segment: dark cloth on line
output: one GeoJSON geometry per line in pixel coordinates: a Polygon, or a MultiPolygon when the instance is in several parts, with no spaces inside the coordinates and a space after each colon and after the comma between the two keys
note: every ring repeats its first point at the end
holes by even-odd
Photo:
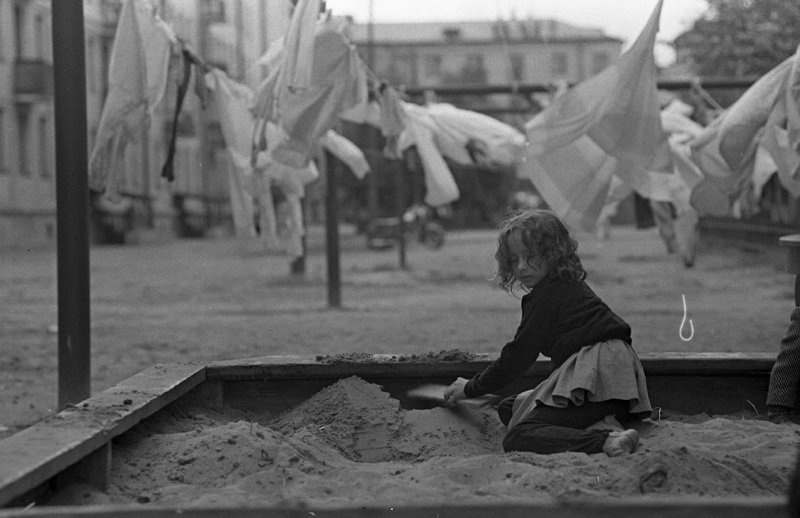
{"type": "Polygon", "coordinates": [[[183,67],[181,82],[178,86],[177,93],[177,98],[172,123],[170,139],[167,150],[167,157],[161,171],[161,176],[171,182],[174,180],[174,158],[177,134],[178,120],[191,77],[191,67],[192,65],[189,52],[184,50],[180,53],[183,67]]]}

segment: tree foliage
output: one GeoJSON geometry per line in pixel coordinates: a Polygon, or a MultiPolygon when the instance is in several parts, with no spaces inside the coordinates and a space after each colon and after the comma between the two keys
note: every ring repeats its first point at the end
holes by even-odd
{"type": "Polygon", "coordinates": [[[800,0],[706,0],[708,5],[706,13],[694,22],[693,26],[674,40],[678,62],[688,65],[694,73],[704,77],[742,77],[762,75],[793,54],[800,43],[800,0]]]}

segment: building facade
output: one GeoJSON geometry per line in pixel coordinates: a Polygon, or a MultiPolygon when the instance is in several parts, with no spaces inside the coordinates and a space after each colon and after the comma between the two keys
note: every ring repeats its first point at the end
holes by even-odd
{"type": "Polygon", "coordinates": [[[378,77],[398,86],[431,87],[446,85],[481,85],[490,86],[518,84],[548,84],[558,81],[579,82],[595,74],[610,64],[621,53],[622,41],[607,35],[599,29],[572,26],[556,20],[541,20],[526,19],[446,23],[408,23],[352,24],[351,35],[365,60],[378,77]]]}
{"type": "Polygon", "coordinates": [[[43,0],[22,2],[7,0],[0,0],[0,242],[21,241],[27,235],[41,235],[43,240],[55,237],[55,195],[53,127],[53,94],[49,3],[43,0]]]}
{"type": "MultiPolygon", "coordinates": [[[[55,242],[55,161],[50,0],[0,0],[0,249],[44,245],[55,242]]],[[[201,226],[224,218],[227,205],[227,157],[222,149],[221,135],[212,110],[204,110],[190,85],[178,124],[174,182],[160,178],[174,111],[168,106],[157,113],[143,133],[142,144],[126,153],[127,172],[120,189],[126,202],[132,205],[134,224],[137,228],[173,232],[178,199],[203,220],[201,226]]],[[[253,85],[257,83],[263,73],[250,65],[266,50],[269,43],[285,33],[291,12],[291,3],[256,0],[150,0],[163,19],[210,65],[225,70],[232,78],[253,85]]],[[[92,149],[108,89],[108,67],[122,0],[84,0],[88,154],[92,149]]]]}

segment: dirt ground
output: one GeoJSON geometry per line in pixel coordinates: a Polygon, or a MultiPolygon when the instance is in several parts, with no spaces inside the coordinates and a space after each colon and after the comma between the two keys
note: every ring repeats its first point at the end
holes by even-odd
{"type": "MultiPolygon", "coordinates": [[[[519,319],[519,301],[496,287],[492,281],[495,231],[451,232],[443,249],[433,252],[411,243],[407,270],[399,270],[397,250],[367,251],[362,238],[345,231],[341,239],[342,308],[328,308],[323,229],[310,229],[306,275],[292,278],[286,257],[261,251],[257,242],[242,242],[231,238],[161,241],[151,239],[127,246],[96,246],[91,249],[92,359],[92,392],[98,392],[156,363],[243,358],[277,354],[410,353],[456,349],[478,352],[497,352],[513,334],[519,319]]],[[[640,230],[614,226],[609,241],[599,242],[591,235],[578,234],[580,254],[589,273],[588,282],[633,328],[634,346],[639,352],[670,351],[776,351],[792,310],[794,278],[785,272],[783,249],[709,239],[702,240],[695,268],[685,269],[677,257],[667,255],[655,229],[640,230]],[[678,335],[684,318],[683,295],[694,327],[694,336],[686,342],[678,335]]],[[[0,252],[0,392],[0,438],[53,412],[57,399],[56,263],[54,250],[0,252]]],[[[686,321],[683,336],[690,332],[686,321]]]]}

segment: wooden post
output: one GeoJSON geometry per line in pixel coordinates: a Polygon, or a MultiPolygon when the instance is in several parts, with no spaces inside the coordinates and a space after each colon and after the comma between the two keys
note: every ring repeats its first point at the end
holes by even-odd
{"type": "Polygon", "coordinates": [[[800,234],[786,235],[779,238],[779,245],[786,247],[787,252],[786,259],[786,264],[788,273],[795,274],[794,297],[795,301],[795,307],[800,307],[800,234]]]}
{"type": "Polygon", "coordinates": [[[405,165],[403,161],[392,161],[399,165],[395,174],[395,188],[396,210],[398,221],[398,242],[399,264],[400,269],[405,270],[407,265],[405,222],[403,217],[405,210],[405,165]]]}
{"type": "Polygon", "coordinates": [[[87,136],[83,0],[51,0],[54,93],[57,219],[57,293],[58,315],[58,409],[90,397],[90,287],[88,222],[89,218],[87,136]]]}
{"type": "MultiPolygon", "coordinates": [[[[307,240],[307,231],[306,230],[301,238],[301,255],[293,259],[290,263],[290,275],[302,276],[305,275],[306,271],[307,240]]],[[[305,197],[300,198],[301,210],[301,219],[303,228],[306,229],[306,223],[305,212],[306,208],[305,197]]]]}
{"type": "Polygon", "coordinates": [[[338,199],[337,195],[338,185],[336,162],[328,151],[322,150],[320,154],[321,160],[321,169],[326,173],[326,216],[325,220],[326,228],[327,285],[328,289],[328,306],[334,308],[341,308],[340,250],[339,245],[338,212],[338,199]]]}

